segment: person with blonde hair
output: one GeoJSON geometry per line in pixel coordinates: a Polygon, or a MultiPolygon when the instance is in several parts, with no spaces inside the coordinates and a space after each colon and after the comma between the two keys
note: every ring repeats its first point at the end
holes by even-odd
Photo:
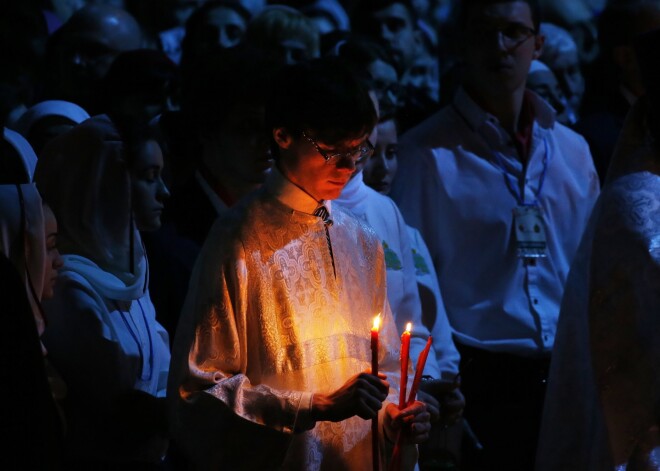
{"type": "Polygon", "coordinates": [[[319,57],[319,34],[312,20],[297,10],[283,5],[273,5],[265,8],[251,20],[246,31],[245,41],[249,44],[264,51],[270,56],[280,61],[284,64],[292,64],[319,57]]]}

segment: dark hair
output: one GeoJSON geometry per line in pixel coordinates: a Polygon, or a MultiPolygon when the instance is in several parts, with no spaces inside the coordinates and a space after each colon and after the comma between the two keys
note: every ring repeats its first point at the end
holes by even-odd
{"type": "Polygon", "coordinates": [[[166,94],[175,93],[180,81],[178,66],[163,52],[151,49],[137,49],[120,53],[112,63],[101,83],[101,90],[103,94],[102,102],[103,110],[107,112],[112,109],[121,100],[132,95],[139,95],[152,101],[161,103],[166,94]]]}
{"type": "Polygon", "coordinates": [[[373,14],[384,9],[396,4],[404,6],[408,13],[413,27],[417,28],[418,15],[411,0],[359,0],[350,13],[352,31],[372,36],[375,32],[373,29],[373,22],[372,18],[373,14]]]}
{"type": "Polygon", "coordinates": [[[380,44],[369,38],[356,36],[348,39],[344,42],[336,47],[336,52],[339,57],[346,61],[347,65],[352,68],[359,69],[366,69],[374,62],[380,60],[396,68],[395,62],[391,55],[380,44]]]}
{"type": "Polygon", "coordinates": [[[233,48],[216,50],[207,56],[204,61],[198,63],[185,87],[182,108],[184,118],[203,136],[208,136],[213,134],[230,119],[237,106],[265,106],[267,97],[271,92],[271,78],[279,66],[267,58],[264,52],[244,44],[233,48]]]}
{"type": "Polygon", "coordinates": [[[133,167],[141,152],[145,143],[152,140],[157,142],[160,146],[160,139],[155,129],[146,123],[131,117],[121,116],[117,116],[112,119],[113,124],[121,142],[121,147],[122,157],[128,170],[133,167]]]}
{"type": "Polygon", "coordinates": [[[280,127],[286,128],[288,132],[295,136],[306,130],[311,130],[320,141],[329,144],[335,144],[348,139],[355,139],[369,133],[378,121],[373,103],[367,92],[356,77],[339,58],[329,57],[285,67],[275,80],[275,89],[266,105],[266,124],[269,129],[280,127]]]}
{"type": "Polygon", "coordinates": [[[660,10],[660,3],[656,0],[616,0],[610,1],[599,17],[597,24],[600,52],[601,55],[610,55],[615,47],[620,46],[627,45],[631,46],[640,26],[645,14],[651,9],[660,10]]]}
{"type": "MultiPolygon", "coordinates": [[[[511,3],[517,0],[461,0],[459,4],[458,17],[458,23],[460,28],[465,28],[467,25],[473,8],[502,3],[511,3]]],[[[541,21],[541,8],[538,0],[519,0],[529,5],[531,13],[534,29],[538,32],[540,28],[541,21]]]]}

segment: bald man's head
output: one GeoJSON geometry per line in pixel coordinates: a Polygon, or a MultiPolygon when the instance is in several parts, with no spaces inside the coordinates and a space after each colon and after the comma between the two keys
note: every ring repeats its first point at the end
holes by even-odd
{"type": "Polygon", "coordinates": [[[109,53],[115,56],[121,52],[140,48],[142,41],[141,29],[134,17],[124,10],[106,5],[88,5],[75,13],[64,26],[65,36],[71,39],[81,41],[81,46],[88,45],[94,45],[97,53],[109,53]]]}
{"type": "Polygon", "coordinates": [[[140,48],[142,43],[141,29],[134,17],[124,10],[106,5],[88,5],[77,11],[57,32],[52,39],[52,60],[54,59],[51,85],[54,90],[50,97],[72,101],[82,106],[90,112],[90,101],[99,82],[106,74],[116,56],[123,52],[140,48]]]}

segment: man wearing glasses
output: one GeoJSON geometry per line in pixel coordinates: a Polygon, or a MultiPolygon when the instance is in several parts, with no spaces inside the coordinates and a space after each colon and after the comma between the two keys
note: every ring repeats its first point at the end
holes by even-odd
{"type": "Polygon", "coordinates": [[[398,335],[386,296],[384,255],[380,242],[369,228],[347,212],[332,205],[360,162],[369,157],[374,149],[367,139],[377,121],[372,101],[349,71],[333,60],[319,60],[287,67],[277,80],[266,108],[266,123],[271,132],[276,165],[262,187],[217,220],[197,261],[175,341],[169,388],[173,403],[174,437],[198,469],[305,469],[372,469],[372,420],[378,416],[381,470],[385,467],[398,429],[404,434],[404,464],[411,470],[416,458],[416,443],[428,438],[430,416],[424,404],[416,401],[400,412],[394,405],[398,399],[384,374],[370,374],[370,330],[374,316],[381,314],[379,369],[390,373],[390,382],[398,378],[398,335]]]}
{"type": "Polygon", "coordinates": [[[465,470],[530,470],[534,468],[535,451],[550,359],[563,290],[569,269],[599,190],[598,180],[586,141],[556,121],[554,112],[542,99],[525,89],[530,63],[540,55],[544,38],[538,34],[539,20],[537,1],[464,0],[461,4],[463,82],[452,104],[404,135],[400,141],[399,170],[392,192],[407,222],[420,230],[433,258],[449,321],[461,356],[461,388],[466,400],[465,416],[484,448],[481,454],[463,457],[465,470]]]}

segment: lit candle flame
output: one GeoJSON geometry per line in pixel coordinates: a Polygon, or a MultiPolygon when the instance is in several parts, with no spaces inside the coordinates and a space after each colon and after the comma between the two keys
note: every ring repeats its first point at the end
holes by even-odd
{"type": "Polygon", "coordinates": [[[404,330],[408,333],[410,333],[412,329],[412,322],[411,324],[410,322],[406,324],[406,329],[404,330]]]}
{"type": "Polygon", "coordinates": [[[381,318],[379,313],[375,318],[374,316],[373,326],[372,330],[377,331],[379,330],[380,326],[381,318]]]}

